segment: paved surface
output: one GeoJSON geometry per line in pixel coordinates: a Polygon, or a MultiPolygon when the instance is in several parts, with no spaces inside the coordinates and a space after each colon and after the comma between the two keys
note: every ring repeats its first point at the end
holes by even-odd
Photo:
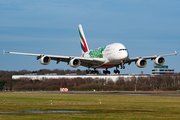
{"type": "Polygon", "coordinates": [[[40,93],[44,94],[42,93],[55,94],[85,94],[89,95],[87,94],[91,95],[89,94],[98,95],[121,95],[136,96],[152,96],[167,97],[180,97],[180,92],[152,92],[154,91],[150,92],[143,92],[145,91],[141,92],[132,92],[134,91],[130,92],[91,92],[93,91],[89,92],[91,91],[85,92],[87,91],[83,92],[73,92],[69,91],[71,92],[67,92],[51,91],[26,91],[28,92],[24,91],[25,92],[21,91],[23,92],[14,92],[17,93],[40,93]]]}

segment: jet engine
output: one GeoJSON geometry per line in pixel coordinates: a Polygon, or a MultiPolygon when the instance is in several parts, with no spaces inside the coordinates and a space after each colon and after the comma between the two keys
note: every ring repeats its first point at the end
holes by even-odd
{"type": "Polygon", "coordinates": [[[160,57],[157,57],[154,61],[155,64],[159,66],[163,65],[165,63],[165,59],[164,58],[159,56],[160,57]]]}
{"type": "Polygon", "coordinates": [[[140,68],[144,68],[147,64],[147,61],[144,59],[141,58],[136,61],[136,66],[140,68]]]}
{"type": "Polygon", "coordinates": [[[40,60],[40,63],[44,65],[48,65],[50,63],[51,59],[51,58],[47,56],[43,56],[40,60]]]}
{"type": "Polygon", "coordinates": [[[78,67],[78,65],[79,67],[81,63],[79,59],[74,58],[70,60],[69,65],[74,68],[78,67]]]}

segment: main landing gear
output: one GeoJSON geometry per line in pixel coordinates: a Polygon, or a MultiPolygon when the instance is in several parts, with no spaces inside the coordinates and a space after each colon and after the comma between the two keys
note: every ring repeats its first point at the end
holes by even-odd
{"type": "MultiPolygon", "coordinates": [[[[118,69],[120,64],[121,69],[125,69],[124,62],[125,61],[120,61],[122,62],[118,65],[117,65],[115,70],[114,71],[115,74],[120,74],[120,71],[118,69]]],[[[98,72],[96,69],[95,67],[94,70],[90,70],[90,69],[89,67],[87,71],[86,69],[86,73],[89,74],[99,74],[99,70],[98,72]]],[[[103,72],[105,74],[110,74],[110,72],[111,71],[107,70],[108,69],[107,67],[105,71],[104,69],[103,72]]]]}
{"type": "Polygon", "coordinates": [[[107,70],[107,67],[105,71],[104,69],[103,72],[105,74],[110,74],[110,71],[107,70]]]}
{"type": "Polygon", "coordinates": [[[119,66],[116,66],[116,69],[114,71],[115,75],[116,73],[120,74],[120,71],[118,70],[119,66]]]}
{"type": "Polygon", "coordinates": [[[90,70],[89,67],[87,71],[86,69],[86,74],[99,74],[99,70],[98,72],[96,69],[95,67],[94,70],[90,70]]]}

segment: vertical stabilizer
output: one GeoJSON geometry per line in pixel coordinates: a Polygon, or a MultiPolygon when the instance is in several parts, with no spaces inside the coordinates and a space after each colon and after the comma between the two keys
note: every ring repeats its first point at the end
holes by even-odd
{"type": "Polygon", "coordinates": [[[89,50],[86,40],[83,30],[81,24],[79,24],[78,27],[80,39],[81,48],[82,50],[82,54],[85,52],[89,51],[89,50]]]}

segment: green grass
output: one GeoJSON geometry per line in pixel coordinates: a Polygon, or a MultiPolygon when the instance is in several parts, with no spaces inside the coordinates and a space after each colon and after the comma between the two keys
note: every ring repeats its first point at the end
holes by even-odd
{"type": "Polygon", "coordinates": [[[0,119],[13,119],[17,120],[22,119],[44,119],[84,119],[123,119],[180,119],[180,97],[163,97],[141,96],[135,96],[113,95],[102,95],[72,94],[49,94],[41,93],[43,94],[37,93],[8,93],[0,92],[0,112],[6,111],[29,110],[41,110],[45,111],[50,110],[61,110],[84,111],[89,111],[85,113],[41,113],[37,114],[31,113],[21,114],[23,113],[15,114],[0,114],[0,119]],[[101,105],[99,101],[99,100],[101,100],[101,105]],[[52,101],[53,104],[51,104],[51,99],[52,101]],[[5,104],[3,103],[5,99],[5,104]]]}

